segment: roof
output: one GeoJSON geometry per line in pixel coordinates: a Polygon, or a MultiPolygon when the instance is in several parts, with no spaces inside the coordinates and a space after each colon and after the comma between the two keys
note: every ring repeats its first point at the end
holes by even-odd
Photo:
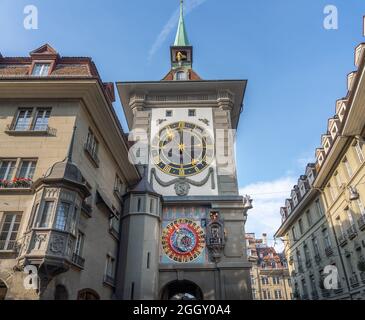
{"type": "Polygon", "coordinates": [[[183,1],[184,0],[180,0],[180,16],[179,18],[178,27],[175,39],[174,46],[188,46],[190,45],[189,42],[185,26],[184,20],[183,1]]]}
{"type": "Polygon", "coordinates": [[[147,95],[160,95],[164,94],[168,95],[180,93],[193,94],[200,94],[203,92],[210,92],[218,94],[221,91],[227,90],[232,93],[234,97],[234,101],[231,114],[232,128],[236,129],[238,125],[240,115],[243,110],[243,101],[247,84],[247,80],[217,80],[175,81],[165,81],[128,82],[118,82],[117,87],[129,128],[131,129],[133,125],[133,112],[129,105],[130,99],[135,93],[147,95]]]}

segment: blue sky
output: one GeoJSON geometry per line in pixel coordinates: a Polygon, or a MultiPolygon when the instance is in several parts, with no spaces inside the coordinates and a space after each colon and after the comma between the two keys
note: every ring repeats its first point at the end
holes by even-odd
{"type": "MultiPolygon", "coordinates": [[[[297,178],[304,171],[305,163],[313,158],[315,149],[320,143],[320,135],[326,131],[327,121],[335,112],[335,101],[346,94],[346,75],[354,69],[353,54],[356,45],[365,40],[362,36],[362,17],[365,13],[365,1],[353,0],[314,0],[310,1],[296,0],[186,0],[186,6],[191,9],[185,18],[190,41],[194,46],[194,68],[203,79],[248,79],[245,107],[238,130],[238,146],[237,155],[239,184],[243,192],[250,192],[257,201],[247,228],[259,233],[267,231],[271,234],[279,222],[279,207],[297,178]],[[336,5],[339,15],[339,30],[323,29],[324,9],[328,4],[336,5]]],[[[46,0],[0,0],[0,52],[7,56],[23,56],[48,41],[62,56],[92,56],[104,81],[151,80],[160,80],[169,69],[169,47],[174,39],[178,5],[179,0],[105,0],[101,1],[71,0],[56,1],[46,0]],[[23,8],[30,4],[37,6],[39,13],[39,30],[25,30],[23,26],[23,8]],[[166,35],[158,40],[164,30],[166,35]]],[[[126,129],[120,104],[116,102],[115,107],[126,129]]]]}

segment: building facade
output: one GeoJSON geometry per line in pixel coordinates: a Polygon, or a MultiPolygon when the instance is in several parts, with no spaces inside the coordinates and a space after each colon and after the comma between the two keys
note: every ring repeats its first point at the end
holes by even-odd
{"type": "Polygon", "coordinates": [[[139,181],[140,176],[135,167],[128,162],[127,143],[112,106],[114,97],[113,86],[102,82],[96,68],[91,59],[62,57],[47,44],[30,53],[30,57],[16,58],[0,57],[0,262],[0,293],[2,299],[111,299],[114,293],[116,264],[119,245],[119,219],[122,211],[121,198],[127,187],[139,181]],[[29,266],[35,266],[39,276],[37,288],[30,286],[26,276],[30,273],[29,266]]]}
{"type": "Polygon", "coordinates": [[[251,278],[252,294],[254,300],[292,300],[293,298],[292,285],[287,263],[284,254],[278,254],[274,247],[269,247],[267,243],[267,235],[264,233],[261,239],[257,239],[253,233],[246,233],[246,239],[247,253],[249,260],[252,264],[252,268],[250,274],[251,278]]]}
{"type": "Polygon", "coordinates": [[[348,75],[347,84],[348,94],[336,102],[336,113],[328,122],[328,131],[322,137],[322,146],[316,150],[316,163],[308,165],[306,172],[299,180],[285,206],[281,210],[282,224],[276,235],[284,238],[286,245],[285,249],[296,290],[295,294],[298,299],[365,299],[365,265],[364,261],[365,247],[365,215],[364,207],[365,197],[364,180],[365,176],[364,165],[364,133],[365,128],[364,107],[364,86],[365,44],[360,44],[355,50],[355,64],[357,71],[352,72],[348,75]],[[325,280],[330,274],[325,268],[329,266],[335,266],[338,274],[335,287],[326,287],[325,280]]]}
{"type": "Polygon", "coordinates": [[[47,44],[32,52],[29,57],[17,58],[0,57],[0,299],[212,299],[251,299],[250,264],[247,259],[244,238],[247,213],[252,206],[250,197],[239,196],[234,155],[234,131],[238,126],[247,81],[203,81],[192,68],[193,48],[188,41],[181,2],[181,13],[175,42],[171,49],[171,69],[162,81],[117,83],[118,89],[130,131],[129,142],[122,130],[113,108],[114,95],[113,84],[103,83],[91,58],[63,58],[47,44]]]}

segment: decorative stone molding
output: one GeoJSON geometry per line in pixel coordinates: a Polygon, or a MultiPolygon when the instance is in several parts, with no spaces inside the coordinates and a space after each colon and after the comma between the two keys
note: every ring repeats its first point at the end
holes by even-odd
{"type": "Polygon", "coordinates": [[[151,172],[151,184],[153,187],[153,177],[157,182],[158,184],[164,187],[168,187],[175,184],[175,191],[178,196],[187,196],[191,185],[198,187],[204,186],[209,180],[209,177],[211,180],[211,189],[213,190],[215,189],[214,170],[213,168],[209,168],[209,171],[206,177],[200,181],[195,181],[188,178],[183,177],[181,178],[176,178],[168,182],[165,182],[158,177],[156,173],[156,169],[152,167],[151,172]]]}
{"type": "Polygon", "coordinates": [[[59,255],[63,254],[65,249],[65,238],[62,236],[58,235],[54,235],[51,240],[50,247],[49,246],[50,251],[54,254],[59,255]]]}

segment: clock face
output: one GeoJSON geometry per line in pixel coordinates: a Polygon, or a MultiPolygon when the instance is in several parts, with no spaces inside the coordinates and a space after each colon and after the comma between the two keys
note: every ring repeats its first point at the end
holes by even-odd
{"type": "Polygon", "coordinates": [[[160,130],[159,134],[153,139],[151,151],[154,163],[160,170],[169,175],[183,177],[195,175],[206,169],[212,163],[214,156],[214,147],[213,140],[208,132],[199,126],[191,123],[181,121],[169,125],[160,130]]]}
{"type": "Polygon", "coordinates": [[[179,219],[172,222],[165,227],[162,233],[162,247],[166,255],[175,262],[185,263],[188,262],[192,262],[200,256],[204,249],[205,243],[204,230],[195,222],[188,219],[179,219]]]}

